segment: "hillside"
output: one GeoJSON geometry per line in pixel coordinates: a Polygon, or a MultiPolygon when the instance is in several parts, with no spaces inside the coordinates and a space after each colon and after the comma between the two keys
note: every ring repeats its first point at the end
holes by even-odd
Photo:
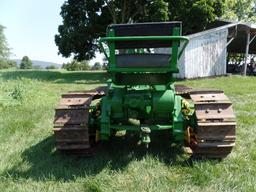
{"type": "MultiPolygon", "coordinates": [[[[32,60],[33,66],[40,66],[42,68],[46,68],[47,66],[51,66],[53,65],[58,68],[61,68],[62,65],[57,63],[44,61],[36,60],[32,60]]],[[[17,64],[17,66],[19,66],[21,62],[21,60],[19,59],[14,59],[14,60],[17,64]]]]}

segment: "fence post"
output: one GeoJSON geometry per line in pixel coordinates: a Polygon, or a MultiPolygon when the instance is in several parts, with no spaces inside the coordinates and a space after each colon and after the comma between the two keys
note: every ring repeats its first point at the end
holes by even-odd
{"type": "Polygon", "coordinates": [[[250,30],[248,30],[247,33],[246,49],[245,52],[245,63],[244,68],[243,75],[246,76],[247,70],[247,66],[248,62],[247,64],[248,60],[249,49],[250,41],[250,30]]]}

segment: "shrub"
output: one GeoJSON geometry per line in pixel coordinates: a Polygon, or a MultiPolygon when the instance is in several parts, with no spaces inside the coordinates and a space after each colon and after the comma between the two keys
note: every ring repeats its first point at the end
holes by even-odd
{"type": "Polygon", "coordinates": [[[74,60],[68,63],[64,64],[63,64],[62,68],[67,70],[70,71],[79,71],[90,70],[90,67],[88,61],[85,60],[80,62],[76,60],[74,60]]]}
{"type": "Polygon", "coordinates": [[[16,62],[11,60],[5,59],[0,59],[0,69],[5,69],[17,67],[17,66],[16,62]]]}
{"type": "Polygon", "coordinates": [[[22,101],[23,99],[24,90],[23,85],[22,87],[19,83],[18,85],[16,85],[10,94],[11,97],[15,100],[22,101]]]}
{"type": "Polygon", "coordinates": [[[54,65],[49,65],[51,66],[48,66],[45,68],[49,70],[50,69],[59,69],[54,65]]]}

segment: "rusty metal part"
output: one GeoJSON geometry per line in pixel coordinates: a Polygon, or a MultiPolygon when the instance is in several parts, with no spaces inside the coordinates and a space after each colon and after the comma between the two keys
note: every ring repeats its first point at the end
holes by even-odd
{"type": "Polygon", "coordinates": [[[192,90],[193,89],[184,85],[175,85],[175,90],[176,94],[180,95],[184,95],[190,93],[188,92],[192,90]]]}
{"type": "Polygon", "coordinates": [[[93,142],[91,138],[92,136],[95,137],[95,135],[90,135],[88,122],[89,118],[89,108],[92,100],[102,97],[105,93],[106,88],[100,87],[93,90],[87,91],[78,91],[70,92],[66,94],[63,94],[59,103],[55,110],[54,125],[53,129],[56,141],[56,146],[57,150],[67,153],[72,154],[87,156],[91,156],[93,154],[92,145],[93,142]]]}
{"type": "Polygon", "coordinates": [[[195,113],[197,121],[197,126],[194,130],[194,142],[189,144],[193,152],[193,156],[197,157],[214,158],[223,158],[227,156],[232,150],[235,145],[236,135],[236,119],[232,108],[232,104],[226,95],[222,91],[214,90],[191,90],[189,94],[195,106],[195,113]]]}

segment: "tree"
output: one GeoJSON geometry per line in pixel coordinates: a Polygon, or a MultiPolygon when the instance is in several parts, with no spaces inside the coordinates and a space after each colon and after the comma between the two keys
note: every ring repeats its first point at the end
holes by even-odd
{"type": "Polygon", "coordinates": [[[55,42],[59,49],[59,53],[65,57],[69,57],[73,54],[75,59],[82,60],[88,60],[95,56],[95,53],[98,49],[97,39],[105,35],[106,27],[111,23],[123,23],[139,21],[150,21],[154,20],[163,21],[168,20],[168,10],[164,1],[165,0],[151,0],[149,4],[147,0],[100,0],[96,1],[92,0],[68,0],[63,5],[60,13],[63,19],[63,24],[58,27],[59,34],[55,36],[55,42]],[[157,6],[163,6],[158,8],[159,11],[155,11],[157,6]]]}
{"type": "Polygon", "coordinates": [[[234,20],[238,21],[251,22],[256,22],[256,4],[255,0],[226,0],[225,7],[225,11],[222,17],[222,19],[234,20]]]}
{"type": "Polygon", "coordinates": [[[4,34],[4,28],[1,24],[0,26],[0,59],[7,59],[10,55],[10,51],[7,44],[6,38],[4,34]]]}
{"type": "Polygon", "coordinates": [[[169,8],[170,18],[173,20],[181,20],[183,23],[183,29],[185,34],[188,34],[204,30],[207,25],[216,19],[216,17],[220,17],[223,13],[224,8],[225,4],[225,0],[190,0],[174,1],[170,0],[169,3],[169,8]]]}
{"type": "Polygon", "coordinates": [[[16,67],[16,62],[9,59],[10,53],[10,48],[9,50],[5,35],[4,34],[4,28],[1,24],[0,27],[0,69],[5,69],[9,68],[16,67]]]}
{"type": "Polygon", "coordinates": [[[32,62],[29,58],[28,56],[24,56],[21,61],[20,65],[20,69],[32,69],[32,62]]]}
{"type": "Polygon", "coordinates": [[[63,19],[63,24],[58,27],[59,34],[55,35],[55,42],[59,49],[59,53],[66,57],[73,55],[75,59],[79,60],[90,59],[95,56],[95,53],[98,49],[98,38],[104,36],[107,25],[114,23],[131,23],[157,21],[180,20],[184,23],[185,34],[194,31],[198,31],[205,28],[206,24],[214,20],[218,16],[222,15],[225,0],[181,0],[177,1],[169,0],[91,0],[68,0],[61,6],[61,15],[63,19]]]}

